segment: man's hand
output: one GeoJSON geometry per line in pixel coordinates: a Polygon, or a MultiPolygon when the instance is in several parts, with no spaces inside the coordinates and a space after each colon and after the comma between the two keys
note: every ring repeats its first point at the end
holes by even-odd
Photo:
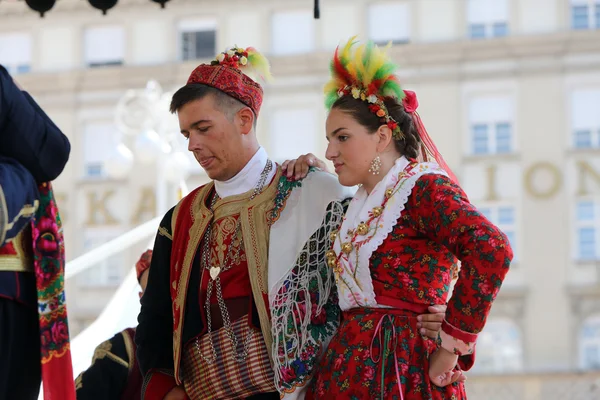
{"type": "Polygon", "coordinates": [[[189,400],[189,399],[184,389],[178,386],[174,388],[164,397],[164,399],[162,400],[189,400]]]}
{"type": "Polygon", "coordinates": [[[442,387],[449,385],[457,381],[465,382],[466,378],[460,370],[454,370],[458,360],[458,356],[441,347],[433,353],[430,358],[429,375],[431,382],[437,386],[442,387]]]}
{"type": "Polygon", "coordinates": [[[432,339],[437,339],[439,331],[440,331],[442,322],[445,318],[445,314],[447,306],[445,305],[436,305],[428,307],[429,314],[424,314],[417,317],[418,322],[417,325],[421,334],[426,336],[432,339]]]}
{"type": "Polygon", "coordinates": [[[321,160],[315,156],[311,153],[303,155],[294,160],[286,160],[282,165],[282,169],[284,174],[289,178],[293,177],[297,180],[305,177],[308,173],[309,167],[313,166],[322,170],[328,172],[326,164],[321,160]]]}

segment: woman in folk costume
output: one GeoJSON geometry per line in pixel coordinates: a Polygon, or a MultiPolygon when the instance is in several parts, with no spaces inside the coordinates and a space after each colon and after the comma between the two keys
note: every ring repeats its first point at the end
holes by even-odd
{"type": "Polygon", "coordinates": [[[426,132],[416,111],[418,105],[414,92],[403,91],[395,75],[397,68],[380,49],[370,43],[356,47],[354,37],[341,49],[336,50],[332,64],[332,79],[326,86],[326,106],[331,110],[325,127],[329,144],[325,156],[333,162],[340,182],[346,186],[361,186],[349,205],[339,232],[333,233],[334,245],[326,256],[336,278],[340,306],[343,312],[342,323],[321,361],[309,398],[319,399],[334,395],[349,399],[465,399],[466,395],[458,363],[465,370],[472,366],[477,335],[483,328],[492,303],[509,268],[512,252],[506,236],[472,206],[426,132]],[[417,315],[423,313],[431,304],[446,304],[454,266],[459,259],[462,264],[437,342],[419,334],[417,315]]]}

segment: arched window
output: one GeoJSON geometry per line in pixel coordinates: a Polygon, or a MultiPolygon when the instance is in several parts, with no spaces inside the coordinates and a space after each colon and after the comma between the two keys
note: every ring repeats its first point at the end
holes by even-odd
{"type": "Polygon", "coordinates": [[[580,333],[580,349],[579,356],[581,368],[588,370],[600,370],[600,314],[596,314],[585,321],[582,326],[580,333]]]}
{"type": "Polygon", "coordinates": [[[507,318],[494,318],[488,320],[484,329],[479,335],[477,340],[475,364],[473,368],[473,373],[488,374],[492,374],[516,372],[521,371],[523,367],[523,358],[521,332],[517,325],[511,320],[507,318]]]}

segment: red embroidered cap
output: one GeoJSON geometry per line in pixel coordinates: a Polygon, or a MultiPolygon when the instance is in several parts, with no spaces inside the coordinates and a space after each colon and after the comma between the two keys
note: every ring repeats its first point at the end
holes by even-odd
{"type": "Polygon", "coordinates": [[[211,64],[201,64],[192,72],[186,84],[201,84],[213,87],[238,100],[253,110],[256,116],[258,116],[263,99],[263,90],[260,84],[249,77],[244,71],[258,73],[261,78],[266,79],[270,78],[269,65],[265,57],[260,54],[256,49],[250,47],[246,49],[234,47],[219,54],[211,64]]]}

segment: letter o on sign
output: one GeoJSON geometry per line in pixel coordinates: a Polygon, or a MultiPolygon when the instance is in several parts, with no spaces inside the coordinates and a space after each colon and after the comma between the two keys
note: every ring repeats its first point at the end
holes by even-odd
{"type": "Polygon", "coordinates": [[[562,178],[561,171],[555,166],[548,162],[540,162],[531,166],[525,173],[525,188],[533,197],[546,199],[552,197],[559,191],[562,184],[562,178]],[[540,187],[540,181],[547,181],[542,183],[543,187],[540,187]]]}

